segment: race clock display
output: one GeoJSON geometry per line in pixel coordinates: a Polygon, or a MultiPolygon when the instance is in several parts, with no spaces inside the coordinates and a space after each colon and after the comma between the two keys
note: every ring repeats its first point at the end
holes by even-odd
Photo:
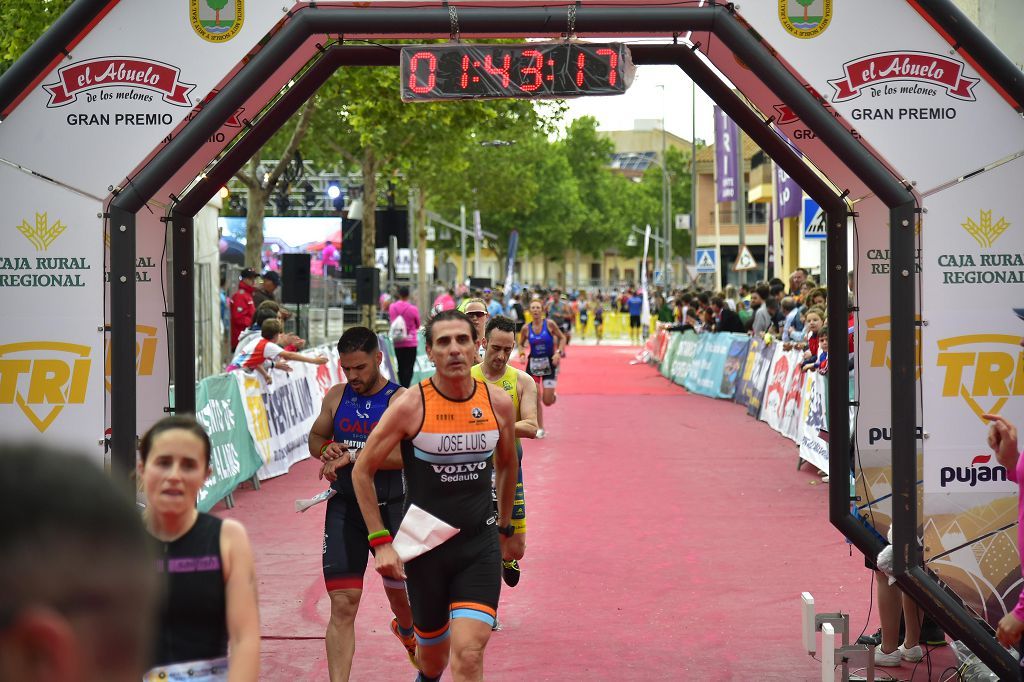
{"type": "Polygon", "coordinates": [[[561,42],[511,45],[479,45],[461,44],[418,46],[403,46],[401,53],[401,94],[403,102],[495,98],[569,98],[582,96],[623,94],[631,84],[635,71],[628,47],[622,44],[572,43],[561,42]]]}

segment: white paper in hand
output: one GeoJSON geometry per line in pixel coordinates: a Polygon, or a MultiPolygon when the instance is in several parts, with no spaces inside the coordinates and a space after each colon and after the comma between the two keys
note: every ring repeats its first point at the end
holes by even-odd
{"type": "Polygon", "coordinates": [[[415,505],[411,504],[404,517],[400,527],[393,541],[392,546],[402,561],[406,562],[440,545],[459,533],[459,529],[448,524],[415,505]]]}

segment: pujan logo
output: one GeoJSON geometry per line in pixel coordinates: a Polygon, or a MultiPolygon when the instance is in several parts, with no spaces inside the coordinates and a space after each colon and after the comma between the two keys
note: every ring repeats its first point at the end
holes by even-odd
{"type": "Polygon", "coordinates": [[[189,11],[190,21],[194,31],[202,38],[207,41],[217,43],[227,42],[238,34],[242,27],[244,19],[244,0],[189,0],[189,11]]]}
{"type": "Polygon", "coordinates": [[[37,251],[46,251],[51,244],[66,230],[66,226],[58,220],[51,225],[48,221],[48,214],[44,213],[35,213],[35,225],[30,224],[26,219],[17,228],[35,247],[37,251]]]}
{"type": "Polygon", "coordinates": [[[778,17],[783,27],[789,34],[801,39],[808,39],[816,37],[826,30],[832,20],[832,0],[778,0],[778,17]]]}
{"type": "Polygon", "coordinates": [[[979,222],[975,222],[973,218],[969,218],[961,225],[978,243],[983,248],[988,248],[992,247],[997,239],[1008,229],[1010,225],[1004,217],[1000,217],[998,221],[993,224],[992,215],[992,210],[987,211],[981,210],[979,222]]]}
{"type": "Polygon", "coordinates": [[[16,404],[40,433],[45,432],[67,404],[84,404],[87,392],[91,363],[89,346],[53,341],[33,341],[0,345],[0,405],[16,404]]]}

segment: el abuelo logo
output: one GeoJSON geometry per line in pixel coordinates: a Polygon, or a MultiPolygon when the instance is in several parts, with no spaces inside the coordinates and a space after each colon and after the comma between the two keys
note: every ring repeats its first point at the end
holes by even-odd
{"type": "Polygon", "coordinates": [[[48,429],[67,405],[84,404],[86,397],[91,366],[91,346],[55,341],[31,341],[0,345],[0,405],[16,405],[41,434],[48,429]]]}
{"type": "Polygon", "coordinates": [[[940,340],[937,344],[939,351],[936,364],[943,373],[941,398],[960,398],[983,423],[982,415],[988,413],[1001,413],[1009,399],[1024,396],[1024,350],[1020,347],[1020,335],[992,334],[981,333],[954,337],[940,340]]]}
{"type": "Polygon", "coordinates": [[[176,106],[194,107],[189,95],[196,85],[180,81],[180,70],[174,66],[142,57],[121,56],[117,57],[99,57],[71,64],[59,69],[57,82],[41,85],[52,96],[46,107],[51,108],[60,107],[76,102],[80,93],[85,93],[87,103],[99,100],[115,100],[151,102],[153,97],[144,91],[149,91],[161,96],[163,101],[176,106]],[[125,88],[116,92],[105,92],[110,88],[125,88]]]}
{"type": "Polygon", "coordinates": [[[227,42],[238,34],[242,27],[244,19],[244,0],[189,0],[189,14],[191,26],[198,36],[209,42],[218,43],[227,42]]]}
{"type": "Polygon", "coordinates": [[[827,82],[836,90],[832,102],[842,102],[858,98],[866,89],[872,97],[887,95],[912,94],[936,96],[941,88],[950,97],[965,101],[972,101],[976,99],[972,89],[980,80],[963,75],[964,63],[937,54],[911,51],[893,51],[868,55],[843,64],[844,76],[827,82]],[[897,82],[905,83],[899,87],[888,84],[897,82]]]}
{"type": "Polygon", "coordinates": [[[778,0],[778,14],[779,20],[785,30],[792,36],[802,39],[808,39],[816,37],[825,31],[830,24],[833,12],[832,0],[778,0]]]}

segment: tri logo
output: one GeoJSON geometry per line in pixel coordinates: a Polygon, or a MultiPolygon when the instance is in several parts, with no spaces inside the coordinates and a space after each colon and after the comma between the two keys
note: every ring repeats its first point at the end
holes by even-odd
{"type": "Polygon", "coordinates": [[[85,403],[92,360],[90,346],[56,341],[30,341],[0,345],[0,405],[16,405],[41,434],[49,428],[67,405],[79,405],[85,403]]]}

